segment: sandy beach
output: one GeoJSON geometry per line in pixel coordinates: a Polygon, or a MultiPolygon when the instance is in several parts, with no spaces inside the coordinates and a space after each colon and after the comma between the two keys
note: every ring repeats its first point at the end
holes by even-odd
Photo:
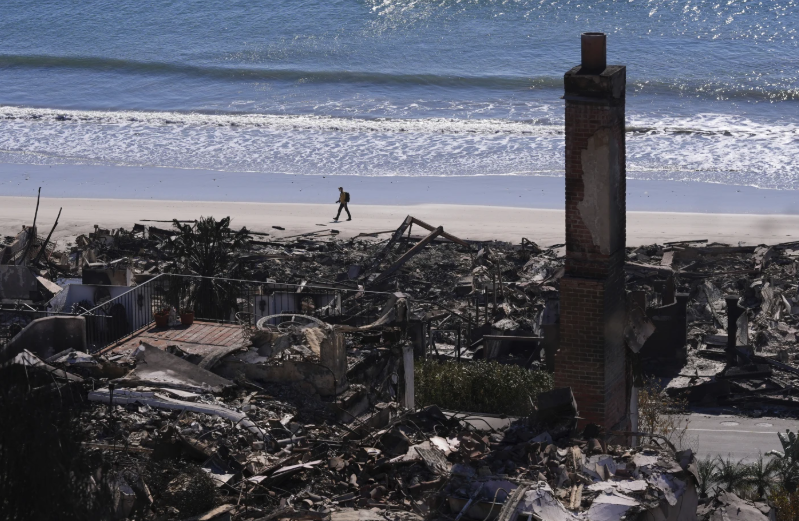
{"type": "MultiPolygon", "coordinates": [[[[59,207],[63,207],[60,223],[54,235],[62,246],[78,234],[92,231],[94,226],[131,228],[132,224],[177,219],[194,219],[201,216],[232,217],[234,226],[245,226],[254,231],[266,232],[279,237],[327,228],[338,229],[344,238],[364,233],[395,229],[408,213],[435,226],[442,225],[446,231],[466,239],[483,240],[500,240],[518,243],[523,236],[545,247],[564,241],[564,214],[563,210],[441,204],[399,205],[353,205],[354,220],[334,223],[335,204],[269,203],[95,199],[42,197],[38,221],[40,229],[49,230],[58,212],[59,207]],[[272,229],[278,225],[286,230],[272,229]]],[[[746,215],[632,211],[627,214],[627,242],[629,246],[692,239],[704,239],[733,244],[770,244],[799,240],[799,215],[746,215]]],[[[27,197],[0,197],[0,233],[7,235],[16,234],[22,225],[32,222],[36,199],[27,197]]],[[[169,227],[169,223],[148,223],[160,227],[169,227]]]]}
{"type": "MultiPolygon", "coordinates": [[[[36,189],[43,186],[39,222],[40,229],[49,231],[60,207],[64,210],[54,236],[63,245],[78,234],[92,231],[94,226],[130,228],[134,223],[150,221],[191,220],[201,216],[232,217],[234,225],[279,236],[298,234],[327,227],[339,230],[344,237],[396,228],[409,214],[466,239],[519,242],[523,236],[542,245],[564,243],[564,178],[520,176],[406,177],[316,176],[110,166],[0,164],[0,234],[11,235],[33,220],[36,189]],[[351,192],[353,221],[334,223],[332,218],[337,210],[338,185],[351,192]]],[[[779,243],[799,237],[799,192],[694,182],[627,180],[627,245],[694,239],[744,244],[779,243]]],[[[168,228],[168,222],[150,224],[168,228]]]]}

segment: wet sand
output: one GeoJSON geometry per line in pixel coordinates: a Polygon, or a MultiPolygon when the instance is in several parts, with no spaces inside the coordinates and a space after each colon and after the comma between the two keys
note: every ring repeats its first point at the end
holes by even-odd
{"type": "MultiPolygon", "coordinates": [[[[62,165],[44,166],[0,163],[0,196],[35,196],[37,187],[41,186],[46,197],[155,200],[327,204],[337,200],[337,186],[343,186],[351,193],[353,208],[365,205],[384,205],[397,206],[426,204],[471,205],[562,210],[564,203],[564,179],[559,177],[513,176],[407,177],[318,176],[230,172],[144,167],[62,165]]],[[[752,187],[681,181],[646,181],[627,179],[627,210],[634,211],[752,214],[799,214],[799,191],[759,189],[752,187]]]]}

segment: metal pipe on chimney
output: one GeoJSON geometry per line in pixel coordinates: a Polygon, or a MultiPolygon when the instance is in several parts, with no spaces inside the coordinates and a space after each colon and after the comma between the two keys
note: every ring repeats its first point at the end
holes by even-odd
{"type": "Polygon", "coordinates": [[[604,71],[607,65],[606,52],[606,34],[597,32],[581,33],[581,64],[583,73],[598,74],[604,71]]]}

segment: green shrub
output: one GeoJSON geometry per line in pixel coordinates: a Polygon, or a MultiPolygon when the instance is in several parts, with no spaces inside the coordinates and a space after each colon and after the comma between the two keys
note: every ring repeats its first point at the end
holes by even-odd
{"type": "Polygon", "coordinates": [[[708,456],[703,459],[697,459],[696,463],[697,463],[698,490],[700,494],[700,497],[708,497],[712,492],[712,488],[717,470],[717,464],[715,459],[708,456]]]}
{"type": "Polygon", "coordinates": [[[779,461],[775,459],[766,459],[761,452],[756,461],[746,466],[746,481],[749,487],[754,494],[752,498],[759,500],[763,499],[774,484],[775,480],[775,474],[778,469],[779,461]]]}
{"type": "Polygon", "coordinates": [[[742,460],[734,461],[728,453],[728,457],[724,459],[719,455],[716,459],[717,464],[713,479],[725,491],[741,494],[746,491],[748,470],[742,460]]]}
{"type": "Polygon", "coordinates": [[[415,390],[417,406],[437,405],[441,408],[473,412],[498,413],[520,416],[529,415],[537,394],[553,389],[553,376],[543,371],[532,371],[516,365],[505,365],[494,362],[477,361],[462,363],[451,361],[442,363],[434,360],[418,361],[415,367],[415,390]]]}

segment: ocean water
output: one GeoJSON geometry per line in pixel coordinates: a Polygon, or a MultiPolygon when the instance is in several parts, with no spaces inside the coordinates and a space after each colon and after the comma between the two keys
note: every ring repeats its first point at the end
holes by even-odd
{"type": "Polygon", "coordinates": [[[563,175],[563,73],[579,62],[581,31],[602,31],[608,33],[608,61],[628,66],[627,117],[628,177],[635,179],[688,180],[799,190],[799,0],[271,0],[264,2],[193,0],[3,0],[0,13],[0,163],[158,166],[222,171],[364,176],[563,175]]]}

